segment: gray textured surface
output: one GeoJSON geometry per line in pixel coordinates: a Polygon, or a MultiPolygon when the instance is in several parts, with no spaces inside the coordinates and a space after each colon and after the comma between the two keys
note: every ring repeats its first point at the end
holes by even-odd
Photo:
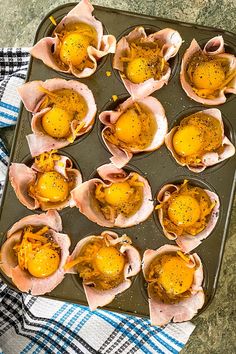
{"type": "MultiPolygon", "coordinates": [[[[230,232],[226,246],[218,289],[215,297],[209,308],[198,318],[194,322],[197,326],[182,354],[204,354],[208,353],[221,354],[232,354],[236,352],[235,328],[236,312],[235,300],[236,260],[236,206],[234,208],[231,220],[230,232]]],[[[218,27],[231,31],[236,32],[236,0],[180,0],[150,1],[130,0],[115,2],[111,0],[99,0],[92,2],[98,5],[117,8],[141,13],[180,20],[188,22],[195,22],[199,24],[218,27]]],[[[1,21],[4,32],[1,33],[0,46],[29,46],[32,44],[36,29],[42,19],[49,11],[58,6],[68,2],[64,0],[11,0],[5,1],[1,0],[0,5],[1,21]]]]}

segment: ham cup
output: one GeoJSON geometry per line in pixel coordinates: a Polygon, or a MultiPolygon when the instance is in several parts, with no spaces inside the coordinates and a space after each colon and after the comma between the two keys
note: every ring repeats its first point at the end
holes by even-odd
{"type": "Polygon", "coordinates": [[[29,209],[34,210],[39,208],[43,210],[55,209],[60,210],[68,206],[69,206],[71,200],[70,191],[82,183],[82,177],[80,171],[73,168],[73,163],[67,156],[59,155],[54,150],[48,153],[44,153],[36,157],[31,167],[29,167],[22,163],[12,163],[9,169],[9,179],[19,201],[29,209]]]}
{"type": "Polygon", "coordinates": [[[31,123],[33,134],[26,136],[32,157],[34,157],[44,152],[47,152],[53,149],[59,149],[73,143],[75,139],[90,131],[93,126],[97,109],[93,95],[86,85],[74,80],[68,81],[58,78],[41,81],[33,81],[25,84],[18,88],[18,92],[23,102],[25,107],[28,111],[33,113],[33,117],[31,123]]]}
{"type": "Polygon", "coordinates": [[[219,215],[219,210],[220,204],[218,196],[214,193],[208,190],[198,187],[190,185],[186,179],[182,184],[167,184],[162,187],[157,196],[157,200],[160,204],[156,206],[160,223],[163,229],[164,235],[170,240],[174,240],[183,252],[189,252],[201,244],[201,241],[209,236],[213,230],[217,222],[219,215]]]}
{"type": "Polygon", "coordinates": [[[151,94],[155,91],[160,89],[165,84],[167,84],[171,73],[171,69],[168,60],[176,55],[182,43],[182,39],[179,33],[175,30],[169,28],[163,29],[147,36],[144,27],[137,27],[126,36],[121,38],[117,45],[116,51],[114,57],[113,64],[113,68],[119,70],[121,78],[127,90],[133,99],[143,98],[151,94]]]}
{"type": "Polygon", "coordinates": [[[179,247],[171,245],[165,245],[156,250],[145,250],[142,263],[143,274],[148,284],[148,291],[150,316],[151,324],[155,326],[163,326],[167,324],[172,320],[175,322],[182,322],[191,320],[204,305],[205,297],[202,286],[203,278],[203,269],[201,260],[197,254],[187,255],[182,253],[179,247]]]}
{"type": "Polygon", "coordinates": [[[80,212],[86,216],[90,220],[102,226],[109,227],[120,227],[124,228],[139,224],[149,217],[153,210],[153,203],[151,189],[147,180],[136,172],[132,172],[128,173],[122,169],[117,168],[112,164],[107,164],[98,168],[97,172],[100,178],[94,178],[87,181],[78,186],[71,192],[72,198],[70,205],[71,207],[75,206],[79,208],[80,212]]]}
{"type": "Polygon", "coordinates": [[[215,108],[197,112],[182,119],[179,125],[174,127],[165,137],[165,144],[178,164],[182,166],[187,166],[189,170],[198,173],[204,171],[208,166],[212,166],[219,163],[235,154],[235,147],[224,134],[224,126],[220,110],[215,108]]]}
{"type": "Polygon", "coordinates": [[[217,36],[208,41],[202,50],[197,42],[194,38],[184,55],[182,61],[180,77],[181,85],[188,96],[195,101],[205,105],[218,105],[223,104],[226,100],[225,94],[229,93],[236,94],[236,57],[231,54],[225,53],[224,41],[222,36],[217,36]]]}
{"type": "Polygon", "coordinates": [[[116,46],[116,40],[114,36],[110,35],[103,35],[103,26],[101,22],[97,20],[92,15],[94,8],[88,0],[82,0],[79,4],[72,9],[61,21],[56,27],[51,37],[47,37],[42,39],[32,48],[30,52],[32,56],[43,61],[45,65],[46,65],[57,71],[72,74],[78,78],[83,78],[91,76],[97,70],[97,61],[109,53],[114,53],[116,46]]]}
{"type": "Polygon", "coordinates": [[[60,215],[55,211],[51,210],[46,213],[38,215],[31,215],[26,217],[15,223],[7,233],[7,238],[1,248],[1,259],[0,268],[12,281],[20,291],[29,293],[32,295],[42,295],[51,292],[57,285],[61,283],[65,275],[64,266],[69,255],[70,240],[68,235],[60,233],[62,230],[62,225],[60,215]]]}
{"type": "Polygon", "coordinates": [[[149,96],[139,100],[133,100],[130,98],[118,106],[115,111],[105,111],[100,114],[99,119],[105,126],[102,132],[102,137],[106,146],[113,156],[109,159],[116,167],[121,168],[129,162],[133,155],[142,152],[154,151],[160,147],[164,142],[164,138],[168,131],[168,127],[164,109],[157,99],[149,96]]]}
{"type": "Polygon", "coordinates": [[[124,235],[120,237],[114,232],[110,231],[106,231],[97,236],[94,235],[86,237],[79,241],[72,254],[68,259],[68,263],[64,267],[67,273],[78,274],[83,282],[83,286],[90,309],[95,311],[98,307],[102,307],[113,301],[116,295],[122,293],[131,286],[131,277],[135,276],[141,269],[141,260],[140,255],[136,248],[132,245],[132,241],[128,236],[124,235]]]}

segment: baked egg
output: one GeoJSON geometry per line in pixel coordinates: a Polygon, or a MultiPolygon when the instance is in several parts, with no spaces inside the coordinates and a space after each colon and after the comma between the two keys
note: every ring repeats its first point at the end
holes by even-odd
{"type": "Polygon", "coordinates": [[[35,164],[34,166],[37,170],[37,177],[34,183],[29,185],[28,192],[30,196],[38,200],[39,204],[44,203],[49,203],[53,208],[53,203],[60,203],[66,201],[69,197],[70,192],[73,188],[75,184],[74,178],[70,175],[63,175],[55,168],[55,164],[58,164],[59,168],[66,169],[66,166],[64,162],[60,161],[60,155],[58,155],[56,150],[53,150],[48,153],[43,153],[35,158],[35,164]]]}
{"type": "Polygon", "coordinates": [[[197,166],[201,162],[203,154],[210,152],[215,152],[219,151],[222,147],[223,134],[222,125],[220,121],[214,117],[208,114],[205,114],[203,110],[203,112],[196,113],[182,119],[174,134],[172,138],[172,145],[175,152],[179,157],[180,162],[187,165],[197,166]]]}
{"type": "Polygon", "coordinates": [[[111,184],[107,186],[102,183],[97,183],[95,190],[95,198],[98,204],[99,208],[107,220],[114,220],[120,213],[127,217],[135,214],[140,207],[142,203],[143,199],[143,183],[138,180],[138,173],[131,173],[128,179],[122,182],[111,183],[111,184]]]}
{"type": "Polygon", "coordinates": [[[190,259],[188,255],[184,254],[180,251],[176,251],[178,252],[173,252],[156,256],[149,266],[148,270],[146,272],[146,279],[150,286],[152,290],[152,294],[162,301],[162,302],[167,304],[176,303],[191,296],[191,289],[194,279],[194,275],[196,268],[191,264],[190,259]]]}
{"type": "Polygon", "coordinates": [[[162,227],[168,232],[176,235],[177,236],[183,236],[187,234],[194,236],[198,234],[206,228],[212,211],[215,205],[211,200],[206,191],[199,187],[190,185],[186,179],[182,185],[176,185],[176,189],[165,199],[159,205],[155,206],[158,211],[162,210],[162,227]]]}
{"type": "Polygon", "coordinates": [[[62,31],[58,35],[60,43],[55,53],[56,58],[59,64],[66,68],[71,66],[71,65],[75,67],[78,71],[82,71],[86,68],[93,68],[94,64],[89,57],[88,52],[88,47],[90,46],[97,47],[97,33],[95,28],[85,23],[80,23],[74,23],[65,25],[62,31]]]}
{"type": "Polygon", "coordinates": [[[109,142],[115,145],[128,150],[142,150],[148,147],[151,143],[153,139],[157,129],[157,125],[153,115],[151,111],[146,107],[140,103],[134,102],[135,103],[131,106],[120,115],[114,126],[108,128],[104,130],[104,138],[109,142]]]}
{"type": "Polygon", "coordinates": [[[65,265],[65,270],[75,267],[79,275],[83,280],[83,282],[88,284],[93,283],[96,287],[96,289],[102,290],[106,290],[114,288],[124,281],[124,267],[127,262],[126,255],[120,252],[121,244],[117,243],[116,245],[109,245],[106,241],[106,237],[94,236],[84,245],[79,253],[78,257],[73,260],[65,265]]]}
{"type": "Polygon", "coordinates": [[[234,78],[236,74],[236,70],[230,67],[230,62],[228,58],[221,55],[209,55],[200,51],[195,53],[190,60],[187,66],[187,78],[195,94],[200,97],[208,99],[213,99],[219,96],[220,91],[226,87],[229,82],[234,78]]]}
{"type": "Polygon", "coordinates": [[[87,114],[88,108],[87,104],[85,100],[80,94],[75,91],[71,89],[65,89],[50,91],[42,87],[39,89],[46,94],[41,104],[40,109],[41,110],[45,108],[50,108],[50,110],[43,115],[41,119],[41,124],[44,131],[50,136],[57,139],[64,138],[68,140],[69,142],[73,142],[75,138],[77,133],[82,130],[84,125],[83,119],[87,114]],[[76,126],[72,132],[72,121],[76,126]]]}
{"type": "Polygon", "coordinates": [[[123,75],[134,84],[138,84],[142,83],[147,80],[152,78],[155,80],[159,80],[167,71],[169,67],[168,62],[164,58],[162,54],[162,46],[157,40],[150,42],[145,42],[141,39],[139,39],[130,43],[130,47],[128,52],[126,56],[121,57],[120,59],[124,64],[124,70],[122,74],[123,75]]]}
{"type": "Polygon", "coordinates": [[[42,278],[47,277],[53,274],[58,269],[60,262],[60,248],[55,242],[50,235],[49,229],[47,226],[38,228],[37,227],[27,226],[22,231],[22,237],[21,242],[16,244],[13,249],[17,257],[19,267],[23,270],[26,270],[31,275],[37,278],[42,278]]]}

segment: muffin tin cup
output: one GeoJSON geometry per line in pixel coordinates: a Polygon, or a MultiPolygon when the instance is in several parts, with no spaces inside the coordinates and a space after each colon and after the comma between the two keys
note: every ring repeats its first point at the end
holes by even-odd
{"type": "MultiPolygon", "coordinates": [[[[156,151],[138,156],[133,158],[125,169],[138,171],[148,180],[152,190],[154,200],[157,193],[164,184],[187,179],[192,183],[214,191],[218,194],[221,204],[219,220],[213,232],[192,253],[196,252],[202,260],[204,269],[204,289],[206,297],[205,303],[199,313],[203,312],[213,299],[216,290],[230,218],[235,187],[234,177],[235,171],[235,161],[234,156],[215,167],[208,168],[202,173],[196,174],[177,164],[164,144],[156,151]]],[[[105,26],[107,33],[112,34],[118,39],[137,26],[142,26],[155,30],[171,27],[179,32],[184,41],[174,61],[176,67],[172,72],[172,77],[169,83],[153,94],[161,103],[165,110],[168,121],[169,130],[175,125],[179,118],[192,113],[194,109],[200,110],[208,108],[203,106],[188,98],[180,84],[179,77],[182,56],[194,38],[202,45],[209,39],[217,35],[222,34],[228,47],[236,48],[236,41],[235,34],[216,29],[148,16],[141,15],[95,6],[94,14],[105,26]]],[[[101,126],[98,121],[98,114],[103,110],[108,108],[112,95],[116,95],[120,98],[128,98],[129,95],[121,81],[114,72],[112,66],[112,55],[108,55],[99,65],[98,69],[91,77],[79,80],[85,84],[93,91],[98,110],[94,127],[86,137],[62,149],[60,153],[67,154],[79,165],[84,181],[95,176],[97,167],[105,163],[110,163],[109,159],[111,155],[104,147],[100,135],[101,126]],[[105,71],[109,71],[113,74],[108,78],[105,71]]],[[[104,308],[113,311],[135,315],[149,317],[145,280],[141,271],[133,280],[130,288],[115,298],[115,300],[104,308]]],[[[133,244],[140,252],[141,257],[146,249],[156,249],[167,243],[175,244],[175,242],[167,240],[155,219],[155,211],[146,221],[138,225],[127,228],[112,229],[120,235],[125,234],[131,237],[133,244]]],[[[71,241],[71,253],[79,240],[85,235],[98,234],[107,229],[90,221],[74,207],[63,210],[59,212],[62,218],[63,232],[69,234],[71,241]]],[[[1,244],[5,239],[7,230],[17,221],[27,215],[33,215],[35,211],[27,210],[18,200],[7,178],[0,211],[0,228],[1,244]]],[[[32,133],[28,113],[22,105],[20,111],[10,158],[10,162],[22,162],[30,154],[25,136],[32,133]]],[[[86,297],[74,275],[67,274],[62,282],[51,293],[44,295],[50,298],[86,305],[86,297]]],[[[78,80],[74,77],[57,72],[46,66],[39,60],[31,58],[27,77],[27,81],[38,80],[45,80],[57,77],[64,77],[68,79],[78,80]]],[[[221,110],[226,129],[226,134],[234,144],[233,131],[236,127],[235,111],[233,95],[227,95],[226,103],[218,107],[221,110]]],[[[60,6],[47,15],[40,25],[36,34],[35,43],[46,35],[50,35],[54,28],[50,23],[49,16],[53,15],[56,20],[60,19],[64,16],[73,8],[74,4],[60,6]]],[[[1,272],[1,277],[8,285],[17,290],[9,279],[1,272]]]]}

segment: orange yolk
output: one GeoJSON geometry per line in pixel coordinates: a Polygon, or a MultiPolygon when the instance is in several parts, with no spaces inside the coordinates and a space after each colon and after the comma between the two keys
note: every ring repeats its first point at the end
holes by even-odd
{"type": "Polygon", "coordinates": [[[155,73],[153,69],[150,64],[149,60],[141,57],[142,58],[136,58],[130,61],[127,66],[126,71],[126,75],[129,80],[134,83],[137,84],[141,83],[153,77],[155,73]]]}
{"type": "Polygon", "coordinates": [[[193,282],[193,278],[195,269],[188,267],[186,262],[178,256],[168,255],[164,255],[162,262],[162,267],[160,271],[160,275],[158,281],[166,291],[168,293],[176,295],[182,294],[190,288],[193,282]]]}
{"type": "Polygon", "coordinates": [[[130,143],[134,142],[138,139],[141,132],[141,130],[142,126],[141,121],[138,115],[134,109],[128,109],[126,112],[121,115],[116,123],[115,128],[115,133],[118,138],[122,141],[126,143],[130,143]]]}
{"type": "Polygon", "coordinates": [[[70,132],[70,126],[71,122],[73,119],[73,114],[59,107],[54,106],[51,110],[46,113],[42,118],[42,126],[46,133],[51,136],[55,138],[65,138],[70,132]]]}
{"type": "Polygon", "coordinates": [[[75,67],[80,65],[83,61],[85,61],[88,57],[87,49],[90,44],[91,40],[88,36],[76,32],[72,32],[65,36],[62,42],[62,44],[60,50],[60,58],[62,62],[68,65],[71,64],[75,67]]]}
{"type": "Polygon", "coordinates": [[[95,262],[97,267],[100,272],[107,276],[111,277],[115,277],[119,275],[123,270],[125,263],[125,259],[124,257],[116,248],[112,247],[103,247],[98,250],[98,251],[96,255],[95,262]]]}
{"type": "Polygon", "coordinates": [[[44,247],[46,248],[42,248],[31,257],[28,262],[28,270],[31,275],[38,278],[50,276],[52,274],[58,269],[60,261],[60,257],[56,251],[48,247],[44,247]]]}
{"type": "Polygon", "coordinates": [[[173,223],[177,225],[181,225],[186,227],[194,225],[199,219],[201,214],[201,211],[200,206],[197,200],[191,196],[187,195],[177,195],[171,202],[168,209],[168,215],[170,219],[173,223]]]}
{"type": "Polygon", "coordinates": [[[197,67],[195,69],[193,73],[193,83],[196,88],[201,89],[210,89],[215,90],[219,88],[225,79],[225,75],[224,71],[222,67],[219,63],[212,61],[207,62],[199,63],[197,67]]]}
{"type": "Polygon", "coordinates": [[[203,145],[201,130],[197,127],[193,125],[186,125],[177,130],[173,137],[173,145],[174,149],[178,155],[185,157],[185,156],[189,156],[193,154],[197,154],[201,149],[203,145]]]}
{"type": "Polygon", "coordinates": [[[119,206],[127,202],[128,202],[129,199],[131,194],[132,194],[132,190],[128,182],[122,182],[118,183],[114,183],[110,186],[106,188],[105,189],[105,199],[107,203],[113,206],[119,206]]]}
{"type": "Polygon", "coordinates": [[[55,171],[50,171],[52,172],[46,172],[41,175],[38,179],[36,187],[36,194],[40,197],[44,198],[49,201],[52,202],[59,202],[63,201],[68,197],[69,193],[69,188],[68,183],[64,177],[59,173],[55,171]]]}

